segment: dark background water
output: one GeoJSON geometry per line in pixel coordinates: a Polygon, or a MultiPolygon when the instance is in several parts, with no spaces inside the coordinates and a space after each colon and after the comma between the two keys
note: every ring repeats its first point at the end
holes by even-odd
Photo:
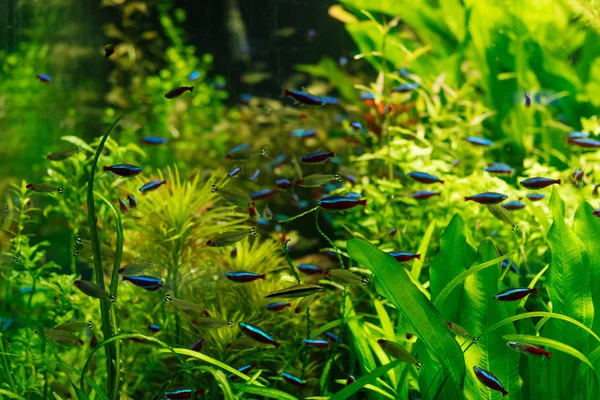
{"type": "Polygon", "coordinates": [[[187,11],[187,18],[185,29],[191,44],[195,45],[199,51],[211,53],[215,56],[215,70],[225,75],[233,95],[245,89],[243,84],[239,84],[239,75],[252,69],[254,62],[266,62],[268,71],[273,72],[273,79],[253,89],[264,92],[278,91],[284,79],[294,72],[294,64],[315,63],[325,55],[337,58],[348,53],[354,46],[342,24],[335,21],[328,14],[328,7],[339,2],[332,0],[238,0],[239,8],[245,25],[250,48],[251,63],[247,65],[241,64],[233,59],[229,36],[225,21],[229,2],[225,0],[175,0],[174,5],[187,11]],[[290,37],[278,37],[274,32],[285,27],[294,27],[297,31],[290,37]],[[309,28],[316,30],[318,37],[311,41],[306,39],[309,28]]]}

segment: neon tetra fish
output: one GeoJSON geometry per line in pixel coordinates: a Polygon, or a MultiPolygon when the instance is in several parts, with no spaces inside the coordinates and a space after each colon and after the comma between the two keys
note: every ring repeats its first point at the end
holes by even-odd
{"type": "Polygon", "coordinates": [[[142,169],[141,167],[129,164],[119,164],[111,166],[103,166],[103,172],[109,171],[123,177],[128,177],[135,176],[141,173],[142,169]]]}
{"type": "Polygon", "coordinates": [[[520,210],[526,207],[526,204],[523,203],[519,201],[512,201],[504,203],[501,205],[504,209],[512,211],[516,210],[520,210]]]}
{"type": "Polygon", "coordinates": [[[45,83],[50,83],[52,82],[52,78],[49,76],[45,74],[40,74],[36,75],[36,77],[40,82],[45,83]]]}
{"type": "Polygon", "coordinates": [[[128,281],[139,287],[149,291],[154,291],[162,288],[164,283],[161,279],[149,276],[142,275],[136,276],[122,275],[123,281],[128,281]]]}
{"type": "Polygon", "coordinates": [[[128,208],[127,204],[124,200],[120,199],[118,199],[119,206],[122,213],[127,214],[128,212],[128,208]]]}
{"type": "Polygon", "coordinates": [[[405,251],[391,251],[387,253],[389,254],[393,257],[399,262],[406,262],[415,259],[421,260],[421,254],[417,254],[405,251]]]}
{"type": "Polygon", "coordinates": [[[318,163],[322,163],[331,158],[335,156],[335,152],[318,152],[310,154],[303,156],[302,156],[298,159],[303,163],[311,164],[318,163]]]}
{"type": "Polygon", "coordinates": [[[494,192],[487,192],[475,195],[463,197],[465,201],[474,201],[480,204],[497,204],[502,202],[508,198],[507,195],[494,192]]]}
{"type": "Polygon", "coordinates": [[[292,91],[285,89],[282,96],[288,96],[292,98],[295,102],[301,104],[305,106],[317,108],[323,106],[327,104],[326,100],[312,95],[304,91],[292,91]]]}
{"type": "Polygon", "coordinates": [[[168,139],[160,137],[154,136],[145,136],[140,139],[141,143],[149,145],[160,145],[168,143],[168,139]]]}
{"type": "Polygon", "coordinates": [[[561,179],[556,179],[541,177],[535,177],[527,179],[520,182],[520,185],[526,188],[536,190],[545,188],[551,185],[556,184],[560,185],[562,183],[561,179]]]}
{"type": "Polygon", "coordinates": [[[313,339],[304,339],[303,342],[307,347],[318,348],[326,348],[329,346],[329,342],[327,340],[313,339]]]}
{"type": "Polygon", "coordinates": [[[153,191],[157,189],[162,185],[167,183],[166,179],[161,181],[155,181],[149,182],[140,187],[139,190],[144,195],[151,191],[153,191]]]}
{"type": "Polygon", "coordinates": [[[532,293],[537,294],[538,288],[510,288],[500,292],[493,297],[499,301],[517,301],[522,299],[532,293]]]}
{"type": "Polygon", "coordinates": [[[273,302],[265,305],[266,310],[271,311],[280,311],[286,308],[287,307],[291,307],[291,304],[289,303],[279,301],[277,302],[273,302]]]}
{"type": "Polygon", "coordinates": [[[364,199],[359,199],[350,197],[338,196],[332,196],[321,199],[316,202],[318,206],[324,209],[332,211],[338,211],[350,209],[359,205],[366,206],[368,200],[364,199]]]}
{"type": "Polygon", "coordinates": [[[502,384],[496,376],[490,372],[474,365],[473,369],[475,374],[477,378],[482,384],[491,389],[501,392],[503,397],[507,395],[508,393],[502,384]]]}
{"type": "Polygon", "coordinates": [[[418,191],[411,194],[411,197],[417,200],[426,200],[434,196],[441,196],[441,192],[436,192],[425,190],[421,190],[423,191],[418,191]]]}
{"type": "Polygon", "coordinates": [[[236,271],[230,272],[224,274],[226,278],[234,282],[243,283],[251,282],[260,279],[265,280],[266,274],[259,274],[248,271],[236,271]]]}
{"type": "Polygon", "coordinates": [[[466,141],[476,146],[486,147],[490,147],[494,145],[494,142],[488,139],[483,138],[479,137],[470,136],[465,138],[466,141]]]}
{"type": "Polygon", "coordinates": [[[303,386],[305,383],[305,381],[293,375],[286,372],[282,372],[281,375],[282,378],[289,383],[296,386],[303,386]]]}
{"type": "Polygon", "coordinates": [[[261,329],[253,325],[248,324],[243,322],[239,322],[239,326],[243,333],[255,340],[261,343],[273,345],[276,349],[280,347],[280,343],[279,343],[270,335],[261,329]]]}
{"type": "Polygon", "coordinates": [[[135,198],[132,194],[128,194],[127,197],[127,198],[129,205],[130,208],[137,208],[138,204],[136,199],[135,198]]]}
{"type": "Polygon", "coordinates": [[[512,341],[508,341],[507,346],[513,350],[523,353],[537,355],[542,355],[546,357],[546,359],[550,359],[552,353],[538,346],[532,344],[512,341]]]}
{"type": "Polygon", "coordinates": [[[164,97],[167,99],[171,99],[176,98],[180,96],[187,91],[193,92],[194,87],[190,87],[184,86],[183,87],[179,87],[172,90],[165,94],[164,97]]]}

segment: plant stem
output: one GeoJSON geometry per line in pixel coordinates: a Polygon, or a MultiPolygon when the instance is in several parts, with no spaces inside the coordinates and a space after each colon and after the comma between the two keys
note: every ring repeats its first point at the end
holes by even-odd
{"type": "Polygon", "coordinates": [[[295,278],[298,284],[302,283],[298,274],[289,255],[288,248],[288,242],[291,240],[289,239],[283,243],[283,247],[284,257],[286,260],[289,266],[291,271],[295,278]]]}
{"type": "Polygon", "coordinates": [[[315,224],[316,228],[319,233],[329,244],[335,253],[337,257],[340,264],[340,268],[344,270],[344,266],[343,261],[339,252],[337,248],[331,239],[320,229],[318,221],[319,217],[319,208],[317,207],[314,209],[315,213],[315,224]]]}
{"type": "MultiPolygon", "coordinates": [[[[102,199],[109,207],[112,211],[115,217],[116,243],[111,280],[109,287],[110,294],[117,297],[118,293],[118,288],[119,276],[118,271],[121,265],[124,239],[122,224],[119,212],[111,202],[96,192],[95,195],[102,199]]],[[[116,341],[114,345],[114,354],[116,367],[115,376],[115,383],[113,387],[113,391],[110,393],[111,399],[116,400],[119,398],[119,391],[121,375],[120,358],[120,341],[116,341]]],[[[118,330],[117,313],[114,309],[111,313],[111,321],[113,333],[118,330]]],[[[109,307],[113,307],[112,303],[109,307]]]]}
{"type": "Polygon", "coordinates": [[[6,355],[6,350],[4,345],[4,341],[2,333],[0,333],[0,355],[2,363],[2,367],[5,372],[4,376],[5,375],[12,391],[16,393],[17,391],[15,385],[14,377],[12,372],[10,366],[8,359],[6,355]]]}
{"type": "MultiPolygon", "coordinates": [[[[98,146],[93,160],[91,165],[87,191],[88,221],[94,261],[96,283],[100,288],[104,289],[104,275],[100,247],[100,243],[97,230],[97,218],[95,210],[94,197],[94,179],[98,161],[108,137],[117,124],[124,115],[124,114],[115,120],[111,126],[107,129],[98,146]]],[[[106,346],[106,365],[108,377],[108,388],[107,393],[112,393],[117,382],[115,381],[116,377],[115,362],[116,351],[113,344],[106,346]]],[[[110,339],[113,335],[113,331],[111,323],[111,305],[106,301],[100,300],[101,315],[104,340],[110,339]]]]}

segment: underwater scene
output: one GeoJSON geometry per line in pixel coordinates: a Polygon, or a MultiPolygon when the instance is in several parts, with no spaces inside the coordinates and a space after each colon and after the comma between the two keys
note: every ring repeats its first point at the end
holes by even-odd
{"type": "Polygon", "coordinates": [[[238,399],[381,400],[595,400],[600,396],[600,1],[585,0],[0,0],[0,400],[238,399]]]}

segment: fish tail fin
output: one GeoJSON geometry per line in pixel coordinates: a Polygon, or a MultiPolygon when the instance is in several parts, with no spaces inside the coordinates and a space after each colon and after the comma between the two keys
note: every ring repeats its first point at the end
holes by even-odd
{"type": "Polygon", "coordinates": [[[415,257],[416,259],[421,260],[421,254],[416,254],[415,257]]]}
{"type": "Polygon", "coordinates": [[[188,91],[193,92],[194,87],[193,86],[188,89],[190,90],[188,91]]]}
{"type": "Polygon", "coordinates": [[[162,183],[163,184],[167,184],[167,180],[163,180],[162,183]]]}
{"type": "Polygon", "coordinates": [[[259,278],[265,280],[266,276],[266,274],[264,273],[260,275],[259,274],[259,278]]]}
{"type": "Polygon", "coordinates": [[[64,192],[64,188],[63,187],[59,187],[58,189],[58,193],[61,194],[65,193],[64,192]]]}
{"type": "Polygon", "coordinates": [[[367,205],[367,199],[361,199],[363,200],[359,200],[359,204],[366,207],[367,205]]]}
{"type": "Polygon", "coordinates": [[[546,359],[550,359],[550,358],[552,354],[552,352],[546,352],[545,355],[546,359]]]}
{"type": "Polygon", "coordinates": [[[110,171],[110,167],[104,166],[103,167],[103,172],[105,172],[110,171]]]}
{"type": "Polygon", "coordinates": [[[504,390],[502,392],[502,396],[504,397],[509,394],[508,391],[504,390]]]}
{"type": "Polygon", "coordinates": [[[290,90],[286,89],[284,89],[283,94],[283,96],[288,96],[292,95],[292,92],[290,90]]]}
{"type": "Polygon", "coordinates": [[[557,184],[560,184],[558,185],[562,184],[562,180],[560,179],[558,179],[557,182],[557,184]]]}
{"type": "Polygon", "coordinates": [[[276,341],[272,344],[275,346],[276,350],[277,349],[280,347],[280,343],[276,341]]]}
{"type": "Polygon", "coordinates": [[[538,288],[533,288],[532,290],[531,288],[531,293],[536,294],[537,296],[538,292],[538,288]]]}
{"type": "Polygon", "coordinates": [[[466,196],[465,195],[464,200],[467,201],[471,200],[471,197],[470,196],[466,196]]]}

